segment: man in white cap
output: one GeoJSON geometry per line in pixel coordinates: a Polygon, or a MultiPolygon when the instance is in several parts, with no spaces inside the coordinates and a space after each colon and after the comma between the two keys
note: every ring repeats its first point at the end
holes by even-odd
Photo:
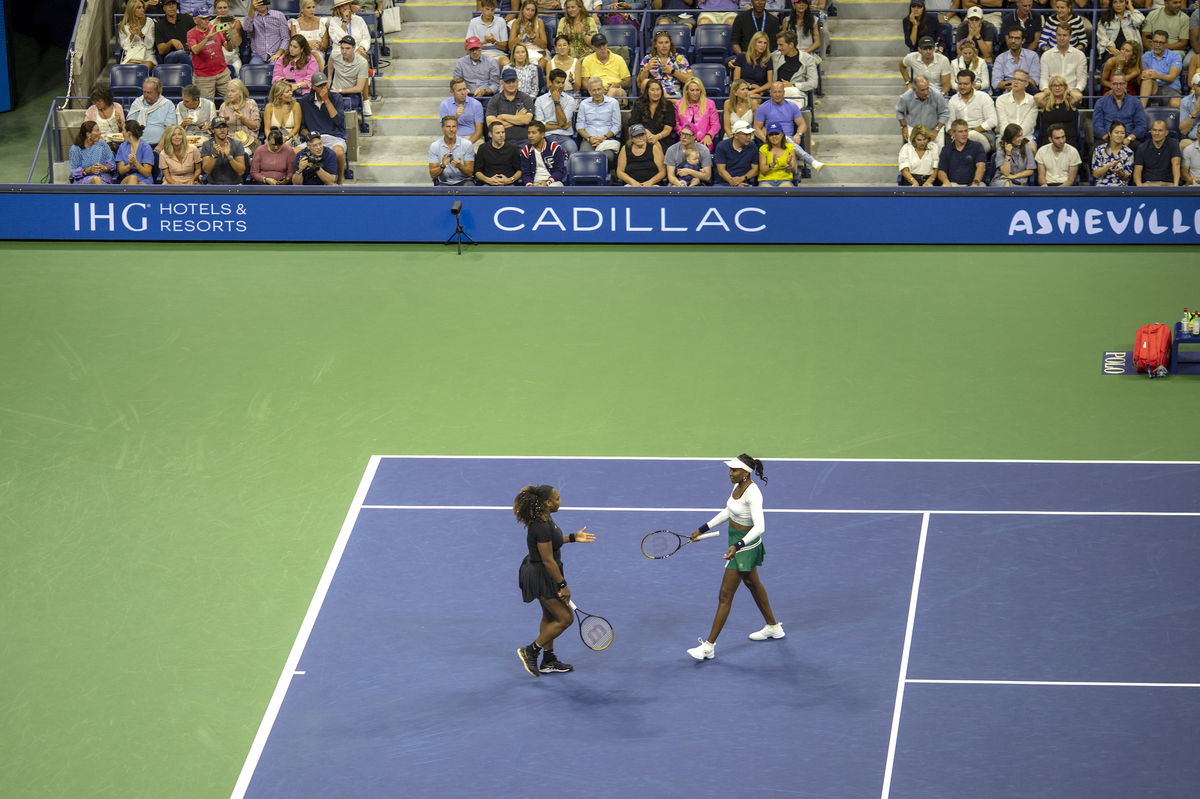
{"type": "Polygon", "coordinates": [[[476,37],[468,37],[463,44],[467,54],[456,61],[452,77],[466,79],[469,93],[476,98],[495,95],[500,89],[500,67],[495,59],[483,57],[482,42],[476,37]]]}
{"type": "Polygon", "coordinates": [[[743,120],[737,120],[732,127],[732,136],[722,140],[717,144],[713,158],[715,168],[714,185],[725,185],[733,187],[748,187],[753,186],[758,173],[758,147],[752,146],[753,128],[749,123],[743,120]]]}

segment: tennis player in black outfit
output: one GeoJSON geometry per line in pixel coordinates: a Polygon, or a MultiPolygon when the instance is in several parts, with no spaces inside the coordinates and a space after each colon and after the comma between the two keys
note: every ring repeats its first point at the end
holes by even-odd
{"type": "Polygon", "coordinates": [[[554,640],[572,624],[573,616],[568,604],[571,593],[564,576],[560,548],[565,542],[582,543],[595,541],[595,535],[586,532],[586,527],[566,537],[550,517],[562,506],[559,491],[550,485],[523,487],[514,501],[513,510],[518,521],[527,527],[527,554],[519,568],[519,583],[524,601],[528,603],[536,599],[541,603],[542,615],[538,635],[530,645],[519,648],[517,654],[524,668],[534,677],[544,673],[569,672],[573,667],[558,660],[553,651],[554,640]],[[538,662],[539,654],[543,657],[539,668],[538,662]]]}

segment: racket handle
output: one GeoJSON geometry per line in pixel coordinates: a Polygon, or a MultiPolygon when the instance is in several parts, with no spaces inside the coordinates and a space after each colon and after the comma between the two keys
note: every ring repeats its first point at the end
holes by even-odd
{"type": "Polygon", "coordinates": [[[577,610],[577,606],[575,604],[572,600],[568,600],[568,604],[569,608],[573,611],[577,610]]]}
{"type": "Polygon", "coordinates": [[[696,540],[700,540],[715,537],[720,534],[718,532],[709,532],[698,536],[696,540]]]}

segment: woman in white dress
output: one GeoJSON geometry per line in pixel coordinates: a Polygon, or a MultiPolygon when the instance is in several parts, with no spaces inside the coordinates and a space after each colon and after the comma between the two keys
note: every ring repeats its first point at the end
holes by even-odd
{"type": "Polygon", "coordinates": [[[132,64],[143,65],[152,70],[157,64],[154,45],[155,37],[154,21],[146,16],[144,0],[130,0],[126,5],[124,15],[117,28],[118,41],[122,54],[122,64],[132,64]]]}

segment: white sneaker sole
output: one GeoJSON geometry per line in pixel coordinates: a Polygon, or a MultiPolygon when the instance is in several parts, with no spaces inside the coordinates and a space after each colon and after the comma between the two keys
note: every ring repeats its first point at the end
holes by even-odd
{"type": "Polygon", "coordinates": [[[769,633],[756,632],[749,634],[748,639],[756,641],[762,641],[770,639],[780,639],[786,637],[786,632],[782,631],[777,635],[769,633]]]}
{"type": "Polygon", "coordinates": [[[715,658],[715,652],[706,652],[690,649],[685,652],[698,661],[715,658]]]}

